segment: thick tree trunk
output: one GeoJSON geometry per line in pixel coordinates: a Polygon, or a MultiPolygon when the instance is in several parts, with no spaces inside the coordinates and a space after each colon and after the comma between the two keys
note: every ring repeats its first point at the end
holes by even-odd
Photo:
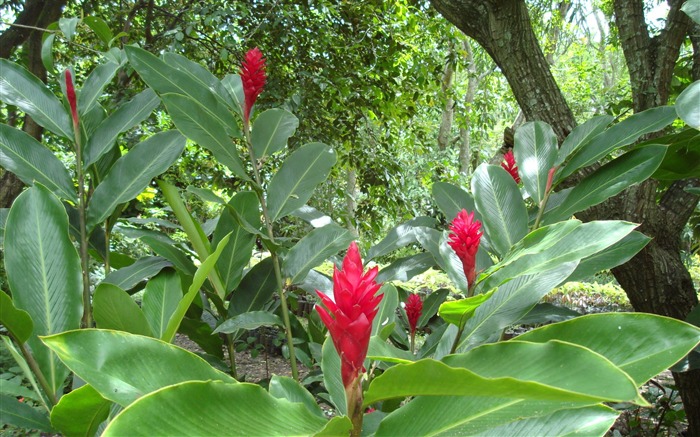
{"type": "MultiPolygon", "coordinates": [[[[641,231],[654,238],[644,250],[629,262],[612,271],[627,293],[634,309],[682,319],[699,303],[688,272],[680,257],[680,232],[697,204],[699,198],[684,191],[683,187],[700,185],[698,180],[676,181],[663,196],[661,202],[657,203],[657,183],[650,180],[629,189],[607,202],[576,216],[586,219],[621,219],[641,223],[641,231]]],[[[543,120],[551,125],[561,142],[576,124],[573,116],[552,75],[532,29],[524,0],[432,0],[433,6],[446,18],[484,47],[504,73],[527,120],[543,120]]],[[[681,0],[671,0],[666,29],[657,37],[650,37],[644,20],[642,0],[615,0],[614,4],[617,24],[631,79],[635,112],[665,104],[668,100],[673,69],[678,56],[680,45],[690,26],[688,18],[679,11],[681,0]]],[[[700,436],[700,370],[673,374],[681,391],[689,426],[689,435],[700,436]]]]}

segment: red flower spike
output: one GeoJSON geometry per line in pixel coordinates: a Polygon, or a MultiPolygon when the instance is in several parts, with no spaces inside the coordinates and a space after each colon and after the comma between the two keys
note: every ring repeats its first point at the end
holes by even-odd
{"type": "Polygon", "coordinates": [[[250,112],[258,97],[261,93],[266,82],[265,61],[261,51],[257,47],[248,51],[242,64],[240,74],[245,97],[244,108],[244,120],[246,124],[249,122],[250,112]]]}
{"type": "Polygon", "coordinates": [[[65,70],[65,75],[66,95],[71,111],[73,125],[77,128],[79,121],[77,110],[77,102],[75,90],[70,70],[65,70]]]}
{"type": "Polygon", "coordinates": [[[474,220],[474,213],[468,213],[463,208],[451,223],[450,227],[449,244],[453,249],[462,262],[464,271],[469,287],[474,283],[476,275],[475,267],[476,261],[476,255],[480,243],[480,239],[483,234],[480,230],[482,224],[478,220],[474,220]]]}
{"type": "Polygon", "coordinates": [[[518,170],[512,150],[509,150],[504,156],[504,162],[501,163],[501,165],[512,177],[517,184],[521,182],[519,175],[518,170]]]}
{"type": "Polygon", "coordinates": [[[320,291],[316,291],[322,302],[323,306],[316,305],[316,309],[321,319],[330,332],[332,340],[341,360],[341,372],[344,385],[347,390],[363,370],[363,363],[366,358],[373,320],[378,310],[378,306],[384,294],[374,296],[381,286],[375,280],[379,269],[375,267],[364,273],[362,262],[356,242],[352,242],[343,261],[342,270],[334,269],[333,279],[334,285],[334,301],[320,291]]]}
{"type": "Polygon", "coordinates": [[[414,335],[417,328],[417,324],[422,312],[423,302],[418,294],[410,294],[407,300],[405,305],[405,309],[407,316],[410,329],[411,335],[414,335]]]}

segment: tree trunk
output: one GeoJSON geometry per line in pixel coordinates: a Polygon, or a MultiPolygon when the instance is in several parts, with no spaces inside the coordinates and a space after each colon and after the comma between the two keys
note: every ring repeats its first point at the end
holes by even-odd
{"type": "Polygon", "coordinates": [[[441,90],[445,100],[445,105],[438,134],[438,144],[439,150],[446,150],[449,146],[454,115],[454,100],[452,96],[452,89],[454,81],[454,45],[451,41],[447,60],[444,69],[441,85],[441,90]]]}
{"type": "MultiPolygon", "coordinates": [[[[614,275],[625,290],[636,310],[683,319],[699,303],[689,274],[680,257],[680,234],[699,198],[684,191],[683,187],[700,185],[698,180],[677,181],[663,194],[661,202],[657,203],[657,182],[650,180],[631,188],[605,203],[577,215],[585,220],[602,219],[619,219],[642,223],[640,230],[653,238],[644,250],[626,264],[613,270],[614,275]]],[[[541,120],[550,124],[561,142],[576,124],[572,114],[552,75],[532,29],[524,0],[432,0],[433,6],[446,18],[484,47],[504,73],[527,120],[541,120]]],[[[682,41],[690,27],[690,20],[678,9],[682,1],[672,0],[666,27],[658,37],[650,37],[644,20],[642,0],[614,0],[614,7],[621,42],[630,74],[635,112],[666,104],[669,96],[672,74],[682,41]]],[[[689,424],[689,435],[700,436],[700,370],[673,374],[680,390],[689,424]]]]}

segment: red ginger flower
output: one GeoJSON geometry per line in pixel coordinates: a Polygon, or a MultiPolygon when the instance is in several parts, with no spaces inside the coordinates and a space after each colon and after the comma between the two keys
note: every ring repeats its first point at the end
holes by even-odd
{"type": "Polygon", "coordinates": [[[329,331],[333,342],[341,360],[341,372],[344,385],[347,389],[357,378],[363,370],[363,363],[366,358],[373,320],[378,310],[378,306],[384,294],[374,296],[381,286],[375,282],[378,271],[377,266],[363,274],[363,265],[356,242],[352,242],[343,261],[342,270],[335,267],[333,277],[335,302],[319,290],[315,290],[322,301],[323,306],[316,306],[317,312],[329,331]]]}
{"type": "Polygon", "coordinates": [[[413,336],[417,328],[417,324],[420,317],[422,313],[423,304],[421,299],[418,294],[410,294],[407,300],[405,305],[405,309],[407,316],[411,334],[413,336]]]}
{"type": "Polygon", "coordinates": [[[464,271],[469,288],[474,283],[476,275],[475,267],[476,261],[476,254],[478,250],[480,239],[483,234],[480,230],[482,224],[478,220],[474,220],[474,212],[468,214],[463,208],[455,218],[450,226],[449,244],[453,249],[462,262],[464,271]]]}
{"type": "Polygon", "coordinates": [[[257,99],[261,93],[266,82],[265,61],[261,51],[256,47],[247,52],[241,68],[240,75],[245,96],[244,111],[244,120],[247,125],[249,119],[251,110],[257,99]]]}
{"type": "Polygon", "coordinates": [[[77,110],[77,102],[75,90],[70,70],[65,70],[66,95],[71,111],[72,119],[74,128],[78,129],[77,128],[79,120],[77,110]]]}
{"type": "Polygon", "coordinates": [[[516,183],[522,182],[519,176],[518,170],[512,150],[509,150],[504,156],[504,162],[501,162],[501,166],[512,176],[516,183]]]}

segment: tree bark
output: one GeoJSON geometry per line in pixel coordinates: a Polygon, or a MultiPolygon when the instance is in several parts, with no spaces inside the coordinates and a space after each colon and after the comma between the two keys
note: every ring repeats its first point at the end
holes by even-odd
{"type": "MultiPolygon", "coordinates": [[[[699,199],[683,190],[688,186],[699,186],[700,182],[695,179],[676,182],[663,194],[661,202],[657,203],[657,182],[650,180],[630,188],[609,201],[576,215],[584,220],[603,219],[620,219],[641,223],[640,230],[654,239],[636,256],[624,265],[613,269],[613,273],[626,292],[636,310],[682,319],[699,303],[689,274],[680,257],[680,234],[699,199]]],[[[531,27],[525,2],[521,0],[432,0],[433,6],[446,18],[484,47],[504,73],[527,120],[541,120],[550,124],[561,142],[575,125],[575,120],[553,77],[531,27]]],[[[671,79],[682,41],[690,28],[690,21],[679,9],[682,0],[671,0],[666,28],[656,37],[650,37],[644,20],[643,0],[613,0],[616,21],[631,80],[635,112],[668,103],[671,86],[671,79]]],[[[700,370],[673,374],[680,390],[689,424],[688,435],[700,435],[700,370]]]]}
{"type": "Polygon", "coordinates": [[[441,84],[441,90],[445,100],[445,105],[438,134],[438,144],[439,150],[446,150],[449,146],[454,116],[454,100],[452,96],[452,89],[454,82],[454,43],[451,41],[447,60],[444,69],[441,84]]]}

